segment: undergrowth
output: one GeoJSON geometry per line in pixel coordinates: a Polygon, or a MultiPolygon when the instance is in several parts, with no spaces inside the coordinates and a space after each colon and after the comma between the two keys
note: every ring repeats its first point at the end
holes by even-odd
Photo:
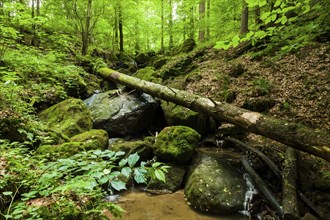
{"type": "Polygon", "coordinates": [[[59,212],[62,218],[77,219],[100,219],[104,218],[103,212],[107,210],[111,212],[114,216],[120,216],[125,211],[111,201],[107,201],[106,197],[120,191],[125,190],[134,183],[143,184],[147,183],[151,177],[165,182],[165,174],[169,167],[159,162],[153,161],[141,162],[138,154],[133,154],[126,156],[124,152],[116,152],[108,150],[103,151],[97,150],[80,153],[65,159],[59,159],[55,161],[48,161],[44,156],[36,155],[22,144],[18,143],[10,143],[1,139],[0,146],[0,189],[2,193],[0,195],[0,215],[6,219],[50,219],[58,217],[59,212]]]}

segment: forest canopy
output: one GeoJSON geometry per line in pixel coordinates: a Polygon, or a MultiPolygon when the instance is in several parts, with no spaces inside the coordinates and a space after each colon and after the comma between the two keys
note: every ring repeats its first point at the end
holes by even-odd
{"type": "Polygon", "coordinates": [[[56,42],[59,48],[67,47],[80,46],[83,56],[97,47],[116,51],[125,51],[130,53],[144,51],[170,51],[187,39],[191,38],[202,44],[212,44],[218,42],[217,47],[226,49],[232,46],[237,46],[240,42],[251,41],[254,45],[258,42],[272,41],[276,45],[287,51],[298,48],[315,39],[326,35],[329,31],[329,2],[324,0],[238,0],[234,1],[226,0],[131,0],[124,1],[118,0],[109,1],[105,0],[67,0],[63,1],[47,0],[5,0],[0,2],[0,59],[4,56],[6,50],[18,41],[31,45],[44,46],[50,41],[56,42]]]}

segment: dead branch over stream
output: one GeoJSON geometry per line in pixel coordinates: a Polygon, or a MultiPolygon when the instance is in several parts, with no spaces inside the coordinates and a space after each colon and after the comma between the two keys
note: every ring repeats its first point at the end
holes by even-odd
{"type": "Polygon", "coordinates": [[[149,94],[162,99],[188,108],[197,112],[203,113],[213,117],[217,120],[229,122],[246,130],[272,139],[299,150],[321,157],[330,162],[330,149],[329,145],[330,141],[330,134],[319,130],[314,130],[302,125],[290,122],[283,121],[254,112],[223,102],[219,102],[184,91],[171,88],[161,85],[143,80],[117,72],[108,68],[102,68],[97,71],[98,75],[107,80],[114,81],[149,94]]]}

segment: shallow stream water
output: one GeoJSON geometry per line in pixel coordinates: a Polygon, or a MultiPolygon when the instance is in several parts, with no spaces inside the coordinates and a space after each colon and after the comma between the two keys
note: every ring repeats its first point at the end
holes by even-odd
{"type": "Polygon", "coordinates": [[[119,197],[118,204],[127,211],[123,214],[122,219],[127,220],[241,220],[245,220],[250,219],[242,215],[238,214],[227,216],[206,215],[198,212],[189,207],[186,203],[183,190],[180,190],[172,194],[156,195],[151,195],[145,192],[135,191],[129,190],[119,197]]]}

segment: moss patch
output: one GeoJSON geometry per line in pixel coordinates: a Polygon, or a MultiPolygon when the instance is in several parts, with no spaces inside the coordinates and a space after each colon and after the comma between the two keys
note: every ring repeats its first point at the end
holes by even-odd
{"type": "Polygon", "coordinates": [[[108,137],[107,133],[103,130],[90,130],[92,131],[85,132],[77,135],[71,138],[71,142],[67,142],[59,145],[43,145],[38,148],[36,152],[39,154],[48,155],[52,158],[64,158],[69,157],[82,151],[94,150],[99,149],[103,150],[107,147],[108,143],[108,137]]]}
{"type": "Polygon", "coordinates": [[[82,100],[78,99],[68,99],[59,103],[43,111],[39,114],[39,118],[48,125],[51,129],[55,131],[71,137],[77,134],[90,130],[92,127],[92,118],[90,112],[87,107],[82,100]]]}
{"type": "Polygon", "coordinates": [[[161,83],[162,81],[161,77],[160,79],[156,72],[154,68],[152,67],[147,67],[142,69],[141,69],[137,71],[136,76],[136,77],[144,80],[153,82],[157,83],[161,83]]]}
{"type": "Polygon", "coordinates": [[[198,143],[200,139],[200,134],[193,129],[185,126],[170,126],[172,127],[167,127],[162,130],[159,134],[156,139],[156,143],[154,145],[154,154],[163,160],[176,163],[182,165],[186,164],[190,159],[192,155],[194,150],[198,143]]]}

